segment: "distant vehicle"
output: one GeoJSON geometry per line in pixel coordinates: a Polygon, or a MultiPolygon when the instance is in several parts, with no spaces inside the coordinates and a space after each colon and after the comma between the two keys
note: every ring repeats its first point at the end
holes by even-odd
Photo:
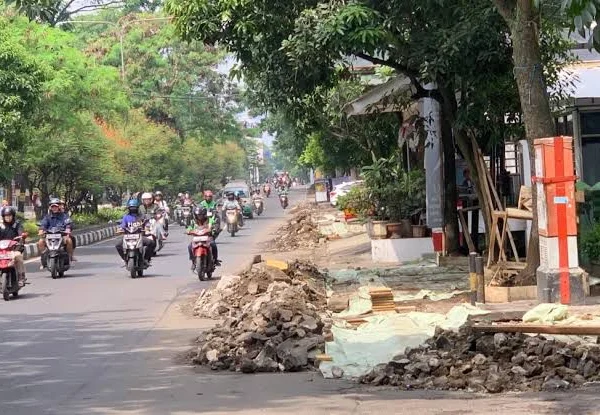
{"type": "Polygon", "coordinates": [[[363,181],[360,180],[356,181],[346,182],[336,185],[330,193],[330,202],[332,206],[336,206],[337,204],[338,197],[346,195],[352,188],[357,186],[362,185],[363,181]]]}

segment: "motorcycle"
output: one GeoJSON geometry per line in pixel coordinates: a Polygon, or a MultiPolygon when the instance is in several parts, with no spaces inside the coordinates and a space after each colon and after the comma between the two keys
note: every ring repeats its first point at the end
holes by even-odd
{"type": "Polygon", "coordinates": [[[47,268],[50,272],[51,278],[55,279],[64,277],[65,272],[69,270],[70,266],[70,259],[62,236],[71,235],[63,229],[53,227],[46,232],[45,238],[47,250],[45,254],[47,257],[47,268]]]}
{"type": "Polygon", "coordinates": [[[239,229],[238,228],[238,213],[237,209],[227,209],[226,211],[227,231],[233,238],[239,229]]]}
{"type": "Polygon", "coordinates": [[[253,200],[254,210],[259,217],[263,212],[264,208],[264,206],[262,198],[254,198],[253,200]]]}
{"type": "Polygon", "coordinates": [[[137,224],[133,224],[124,229],[123,242],[123,252],[125,253],[126,263],[126,268],[129,273],[131,278],[142,277],[144,271],[147,267],[144,262],[145,254],[145,249],[143,242],[144,229],[142,225],[137,224]]]}
{"type": "Polygon", "coordinates": [[[154,257],[162,249],[164,245],[165,233],[164,229],[163,222],[164,217],[162,212],[159,211],[155,213],[154,217],[150,218],[151,234],[152,238],[156,241],[156,248],[154,253],[154,257]]]}
{"type": "Polygon", "coordinates": [[[195,260],[195,270],[200,281],[211,279],[216,267],[212,254],[211,243],[211,237],[208,230],[195,230],[187,233],[193,236],[192,243],[192,250],[195,260]]]}
{"type": "Polygon", "coordinates": [[[191,224],[192,208],[193,207],[189,205],[185,205],[181,207],[181,216],[180,225],[182,226],[189,227],[191,224]]]}
{"type": "Polygon", "coordinates": [[[288,196],[285,194],[281,194],[279,197],[280,203],[282,208],[285,209],[288,207],[288,196]]]}
{"type": "Polygon", "coordinates": [[[0,259],[1,287],[3,298],[5,301],[9,301],[11,293],[14,298],[18,297],[18,292],[23,287],[19,285],[18,275],[14,264],[13,255],[13,251],[17,250],[21,246],[23,235],[11,240],[0,240],[0,259]]]}

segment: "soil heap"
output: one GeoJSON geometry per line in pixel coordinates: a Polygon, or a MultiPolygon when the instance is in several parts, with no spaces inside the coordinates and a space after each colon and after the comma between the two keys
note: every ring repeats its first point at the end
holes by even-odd
{"type": "Polygon", "coordinates": [[[215,370],[231,370],[245,372],[298,371],[314,367],[316,355],[324,349],[323,331],[324,325],[322,318],[326,303],[325,276],[310,264],[295,261],[285,272],[262,263],[254,265],[249,271],[234,279],[229,284],[201,297],[196,304],[195,311],[197,315],[214,317],[225,316],[224,322],[204,333],[197,339],[198,347],[192,358],[194,363],[209,366],[215,370]]]}
{"type": "Polygon", "coordinates": [[[391,362],[377,366],[368,374],[361,378],[362,383],[399,386],[404,389],[433,389],[456,390],[466,389],[479,392],[497,393],[507,391],[532,391],[565,389],[600,379],[600,347],[584,342],[568,343],[541,336],[528,336],[522,333],[508,334],[501,333],[491,334],[476,334],[466,325],[458,333],[438,330],[434,337],[418,348],[407,349],[403,355],[396,356],[391,362]]]}

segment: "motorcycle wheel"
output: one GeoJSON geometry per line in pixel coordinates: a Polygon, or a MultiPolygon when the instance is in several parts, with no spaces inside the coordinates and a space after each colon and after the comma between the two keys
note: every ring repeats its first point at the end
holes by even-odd
{"type": "Polygon", "coordinates": [[[10,300],[10,293],[8,289],[8,279],[9,277],[7,273],[2,273],[1,278],[2,278],[2,282],[1,286],[3,298],[6,302],[10,300]]]}
{"type": "Polygon", "coordinates": [[[65,265],[63,260],[59,260],[57,267],[58,278],[63,278],[65,274],[65,265]]]}
{"type": "Polygon", "coordinates": [[[57,263],[56,258],[49,258],[48,261],[48,268],[51,274],[51,278],[55,280],[58,276],[57,263]]]}
{"type": "Polygon", "coordinates": [[[130,276],[133,280],[137,276],[135,264],[135,258],[129,258],[127,264],[127,269],[128,269],[130,273],[130,276]]]}
{"type": "Polygon", "coordinates": [[[205,279],[206,267],[206,263],[205,258],[207,257],[196,257],[196,270],[198,277],[200,281],[204,281],[205,279]]]}

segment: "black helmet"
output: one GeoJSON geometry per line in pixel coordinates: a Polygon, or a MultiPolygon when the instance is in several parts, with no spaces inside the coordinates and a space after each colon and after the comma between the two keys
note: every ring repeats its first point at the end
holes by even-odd
{"type": "Polygon", "coordinates": [[[12,221],[16,220],[15,219],[16,214],[16,210],[11,206],[6,206],[1,209],[0,214],[2,216],[3,220],[5,216],[10,215],[12,216],[12,221]]]}
{"type": "Polygon", "coordinates": [[[207,209],[202,207],[196,207],[193,212],[195,218],[198,219],[205,219],[207,216],[207,209]]]}

